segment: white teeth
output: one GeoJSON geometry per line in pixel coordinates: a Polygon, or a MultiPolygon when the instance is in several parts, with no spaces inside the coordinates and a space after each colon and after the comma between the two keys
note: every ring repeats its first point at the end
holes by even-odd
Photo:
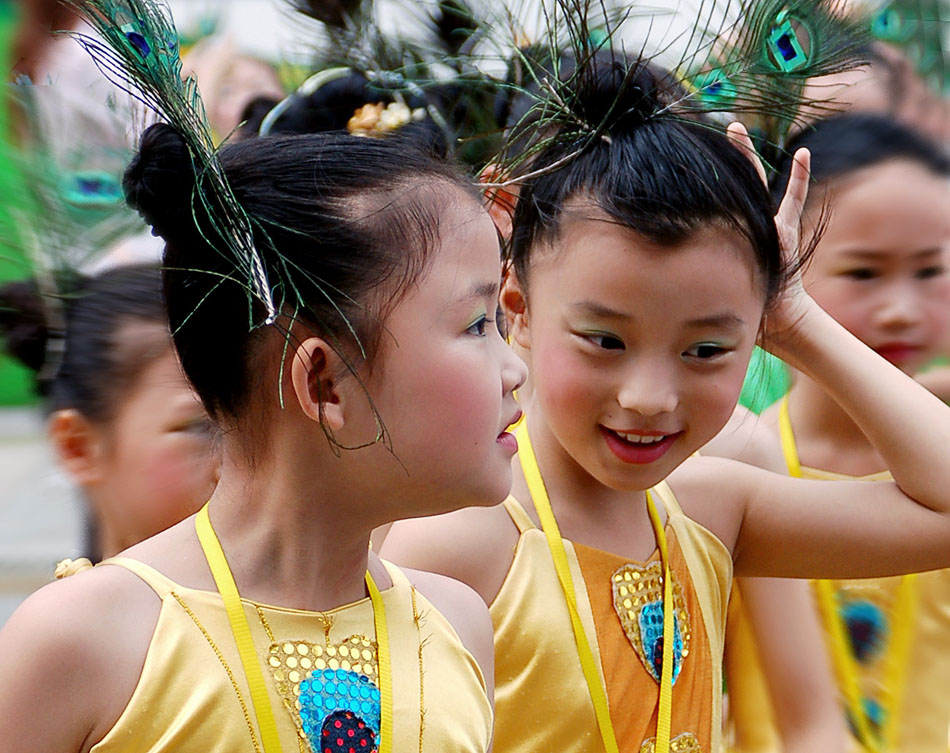
{"type": "Polygon", "coordinates": [[[667,438],[668,435],[651,436],[615,431],[616,434],[628,442],[638,444],[651,444],[659,442],[667,438]]]}

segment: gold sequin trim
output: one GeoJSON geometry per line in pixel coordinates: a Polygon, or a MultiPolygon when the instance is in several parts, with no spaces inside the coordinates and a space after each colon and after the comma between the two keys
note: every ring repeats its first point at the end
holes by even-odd
{"type": "MultiPolygon", "coordinates": [[[[670,751],[673,753],[703,753],[699,741],[693,733],[685,732],[670,740],[670,751]]],[[[656,738],[650,738],[642,743],[639,753],[655,753],[656,738]]]]}
{"type": "MultiPolygon", "coordinates": [[[[640,610],[647,604],[663,602],[663,581],[662,566],[660,562],[653,562],[645,567],[626,563],[614,573],[611,579],[614,607],[628,639],[649,672],[650,659],[647,655],[642,640],[639,619],[640,610]]],[[[688,656],[691,634],[689,618],[682,589],[675,575],[671,570],[673,585],[673,601],[683,643],[682,660],[688,656]]]]}
{"type": "Polygon", "coordinates": [[[252,744],[256,753],[262,752],[249,712],[233,673],[221,652],[212,639],[208,632],[193,612],[174,590],[170,593],[183,609],[203,635],[224,669],[230,681],[239,703],[251,738],[252,744]]]}
{"type": "Polygon", "coordinates": [[[364,635],[352,635],[339,643],[329,643],[325,646],[301,640],[289,641],[276,641],[271,644],[265,661],[271,670],[278,692],[297,729],[298,735],[302,740],[308,740],[300,721],[301,704],[299,699],[301,682],[313,671],[342,669],[366,676],[374,683],[378,683],[377,644],[364,635]]]}
{"type": "Polygon", "coordinates": [[[425,704],[423,650],[426,642],[422,639],[422,617],[417,607],[416,591],[415,587],[411,587],[411,602],[414,622],[416,627],[419,643],[418,652],[419,674],[420,716],[419,743],[419,753],[423,753],[423,744],[425,729],[425,704]]]}

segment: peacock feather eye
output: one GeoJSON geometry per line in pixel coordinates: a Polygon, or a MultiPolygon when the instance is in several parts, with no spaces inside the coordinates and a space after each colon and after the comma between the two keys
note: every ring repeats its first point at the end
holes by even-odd
{"type": "Polygon", "coordinates": [[[784,73],[791,73],[805,66],[808,62],[808,56],[805,50],[808,43],[808,32],[802,24],[794,24],[793,19],[787,10],[782,10],[778,15],[766,39],[766,58],[774,66],[784,73]]]}
{"type": "Polygon", "coordinates": [[[61,194],[64,200],[70,204],[82,207],[99,207],[119,204],[123,198],[123,194],[120,182],[114,175],[101,171],[77,171],[65,176],[61,186],[61,194]]]}
{"type": "Polygon", "coordinates": [[[696,90],[700,98],[704,103],[717,108],[727,108],[734,103],[738,95],[738,91],[735,85],[720,67],[697,74],[692,80],[692,85],[696,90]]]}
{"type": "Polygon", "coordinates": [[[884,7],[872,16],[870,26],[872,34],[878,39],[892,43],[908,41],[915,31],[916,22],[912,19],[906,19],[898,8],[891,7],[884,7]]]}

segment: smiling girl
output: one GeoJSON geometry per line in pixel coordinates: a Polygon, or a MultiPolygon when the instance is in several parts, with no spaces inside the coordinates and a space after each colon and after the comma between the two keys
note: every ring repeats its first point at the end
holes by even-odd
{"type": "Polygon", "coordinates": [[[497,707],[496,745],[504,751],[720,751],[721,660],[725,610],[733,575],[858,577],[941,567],[950,562],[950,471],[941,459],[950,436],[950,410],[842,328],[806,294],[787,261],[798,249],[798,223],[807,188],[808,152],[800,152],[776,218],[762,177],[748,158],[749,142],[740,127],[728,138],[707,125],[675,116],[662,94],[662,77],[646,65],[607,54],[591,59],[589,75],[576,78],[574,115],[600,129],[585,145],[552,139],[533,152],[512,219],[511,270],[501,295],[514,339],[528,354],[532,388],[519,438],[513,494],[504,505],[396,524],[382,548],[385,556],[467,581],[490,604],[495,630],[497,707]],[[764,329],[769,347],[829,391],[877,447],[895,475],[891,484],[804,482],[725,459],[689,457],[721,430],[734,410],[753,345],[764,329]]]}

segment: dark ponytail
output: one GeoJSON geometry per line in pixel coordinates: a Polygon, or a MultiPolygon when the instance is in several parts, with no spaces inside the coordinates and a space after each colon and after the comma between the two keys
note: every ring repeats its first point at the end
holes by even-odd
{"type": "Polygon", "coordinates": [[[0,330],[8,352],[36,373],[35,387],[50,411],[73,408],[94,422],[105,423],[113,418],[120,404],[143,370],[155,357],[167,351],[169,343],[159,270],[153,266],[137,265],[115,268],[94,277],[79,278],[73,282],[73,289],[53,302],[61,314],[51,319],[48,315],[52,304],[44,302],[34,282],[15,282],[0,286],[0,330]],[[156,335],[131,338],[122,337],[127,326],[142,323],[154,328],[156,335]]]}

